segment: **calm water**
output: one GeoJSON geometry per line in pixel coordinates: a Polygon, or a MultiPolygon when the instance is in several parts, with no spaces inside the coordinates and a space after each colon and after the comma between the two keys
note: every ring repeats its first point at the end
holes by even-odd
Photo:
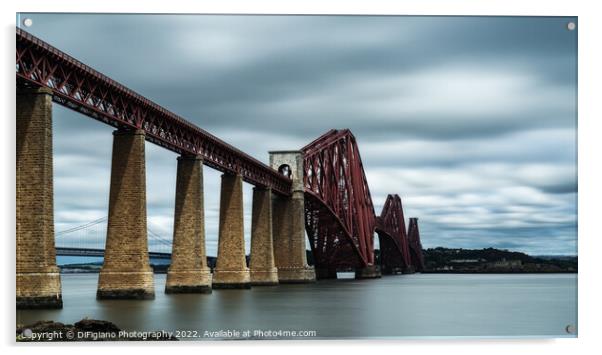
{"type": "Polygon", "coordinates": [[[71,324],[85,317],[108,320],[127,330],[196,330],[201,334],[206,331],[233,330],[314,330],[319,338],[413,337],[482,336],[574,336],[565,332],[567,325],[577,326],[577,276],[573,274],[474,275],[426,274],[389,276],[374,280],[334,280],[305,285],[283,285],[271,287],[256,287],[250,290],[214,290],[212,295],[167,295],[163,293],[165,275],[155,275],[156,299],[151,301],[96,301],[95,296],[98,274],[81,274],[77,275],[62,275],[64,310],[17,311],[17,323],[26,324],[39,320],[53,320],[71,324]]]}

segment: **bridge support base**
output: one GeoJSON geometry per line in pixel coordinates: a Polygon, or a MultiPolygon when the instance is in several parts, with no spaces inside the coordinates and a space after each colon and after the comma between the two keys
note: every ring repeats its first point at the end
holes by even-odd
{"type": "Polygon", "coordinates": [[[276,265],[278,272],[278,278],[280,283],[310,283],[316,281],[316,276],[314,268],[307,265],[305,245],[304,208],[303,194],[294,192],[292,198],[286,198],[279,196],[274,196],[272,201],[274,214],[273,224],[274,232],[274,250],[276,265]]]}
{"type": "Polygon", "coordinates": [[[99,277],[99,287],[97,291],[97,299],[138,299],[142,300],[155,298],[153,272],[149,271],[138,272],[132,271],[121,272],[105,271],[101,270],[99,277]]]}
{"type": "Polygon", "coordinates": [[[389,273],[389,274],[394,275],[398,275],[403,274],[403,269],[401,268],[392,268],[389,273]]]}
{"type": "Polygon", "coordinates": [[[404,268],[396,266],[394,267],[383,265],[380,266],[381,274],[382,275],[396,275],[403,274],[404,272],[404,268]]]}
{"type": "Polygon", "coordinates": [[[250,274],[246,262],[244,239],[243,203],[242,186],[242,176],[238,175],[222,174],[220,201],[219,232],[218,254],[216,267],[213,276],[213,289],[246,288],[250,288],[250,274]]]}
{"type": "Polygon", "coordinates": [[[212,288],[211,284],[212,276],[211,272],[207,270],[174,271],[168,270],[167,280],[166,282],[165,293],[169,294],[184,293],[212,293],[212,288]]]}
{"type": "Polygon", "coordinates": [[[16,309],[47,308],[62,308],[61,283],[59,269],[56,265],[56,256],[54,236],[53,191],[52,123],[52,92],[48,89],[26,89],[18,88],[16,99],[16,226],[16,309]]]}
{"type": "Polygon", "coordinates": [[[145,163],[145,156],[144,149],[145,139],[144,132],[140,130],[134,131],[115,131],[113,144],[107,235],[104,260],[99,276],[97,299],[154,299],[154,287],[153,272],[149,263],[147,239],[146,194],[145,163]]]}
{"type": "Polygon", "coordinates": [[[416,272],[416,270],[414,266],[411,265],[407,267],[408,268],[403,269],[402,273],[405,274],[412,274],[416,272]]]}
{"type": "Polygon", "coordinates": [[[58,267],[53,268],[49,267],[43,272],[18,272],[16,276],[17,283],[16,309],[59,309],[63,307],[60,275],[58,267]]]}
{"type": "Polygon", "coordinates": [[[171,264],[168,270],[165,289],[165,293],[211,293],[212,275],[207,265],[205,249],[204,206],[202,161],[201,157],[187,157],[183,156],[178,158],[177,170],[174,224],[174,232],[171,264]]]}
{"type": "Polygon", "coordinates": [[[253,190],[253,203],[251,241],[250,270],[251,285],[274,285],[278,284],[278,271],[275,266],[273,246],[272,214],[271,193],[271,189],[255,187],[253,190]]]}
{"type": "Polygon", "coordinates": [[[376,265],[370,265],[363,268],[359,269],[356,270],[355,274],[355,278],[358,279],[369,279],[380,278],[381,276],[380,266],[376,265]]]}
{"type": "Polygon", "coordinates": [[[303,268],[282,269],[278,268],[279,283],[289,284],[304,283],[311,283],[316,282],[316,276],[315,271],[312,267],[308,266],[303,268]]]}
{"type": "Polygon", "coordinates": [[[337,279],[337,273],[336,269],[324,268],[317,268],[315,269],[316,277],[318,280],[331,279],[337,279]]]}

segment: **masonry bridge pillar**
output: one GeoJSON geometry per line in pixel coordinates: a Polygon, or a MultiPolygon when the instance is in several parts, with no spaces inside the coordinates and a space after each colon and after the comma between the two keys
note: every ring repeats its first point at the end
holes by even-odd
{"type": "Polygon", "coordinates": [[[168,270],[165,291],[167,293],[210,293],[212,277],[211,272],[207,265],[205,246],[205,236],[203,182],[203,173],[202,158],[197,156],[178,156],[177,170],[173,240],[171,264],[168,270]]]}
{"type": "Polygon", "coordinates": [[[153,272],[149,264],[147,233],[145,159],[145,136],[142,130],[118,130],[113,133],[113,143],[110,190],[107,234],[104,258],[104,262],[99,275],[97,299],[154,299],[154,287],[153,272]]]}
{"type": "Polygon", "coordinates": [[[44,88],[35,89],[18,89],[16,97],[16,304],[18,309],[37,308],[62,308],[61,284],[59,270],[56,264],[56,258],[54,234],[53,193],[52,125],[52,91],[44,88]]]}
{"type": "Polygon", "coordinates": [[[213,275],[213,288],[250,288],[250,273],[246,263],[244,236],[243,198],[242,185],[242,176],[239,174],[235,175],[226,173],[222,175],[221,180],[218,251],[216,266],[213,275]]]}
{"type": "Polygon", "coordinates": [[[272,207],[272,192],[270,188],[255,187],[253,190],[251,248],[250,261],[251,283],[254,285],[273,285],[278,284],[278,272],[275,266],[273,246],[272,207]]]}
{"type": "Polygon", "coordinates": [[[270,153],[270,166],[292,177],[292,196],[285,197],[274,194],[272,198],[273,210],[273,238],[275,262],[278,272],[279,283],[299,283],[314,282],[316,279],[314,267],[307,266],[305,227],[304,193],[303,178],[303,156],[301,151],[274,151],[270,153]]]}

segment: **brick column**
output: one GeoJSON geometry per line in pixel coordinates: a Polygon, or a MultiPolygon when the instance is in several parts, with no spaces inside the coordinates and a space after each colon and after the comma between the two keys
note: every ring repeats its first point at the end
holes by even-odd
{"type": "Polygon", "coordinates": [[[205,246],[204,206],[202,158],[194,156],[183,156],[178,158],[177,169],[174,226],[173,242],[171,264],[168,270],[165,291],[167,293],[211,293],[211,272],[207,265],[205,246]]]}
{"type": "Polygon", "coordinates": [[[38,89],[18,89],[16,97],[16,297],[17,309],[36,308],[62,308],[61,282],[56,260],[54,237],[53,192],[52,127],[52,93],[49,89],[42,88],[38,89]]]}
{"type": "Polygon", "coordinates": [[[222,174],[220,202],[219,231],[219,238],[217,264],[213,276],[213,288],[250,288],[250,275],[249,270],[246,264],[244,238],[243,204],[242,185],[242,176],[238,175],[222,174]]]}
{"type": "Polygon", "coordinates": [[[253,201],[250,263],[251,281],[252,285],[273,285],[278,284],[278,273],[275,265],[274,258],[272,232],[272,214],[271,189],[256,187],[253,190],[253,201]]]}
{"type": "Polygon", "coordinates": [[[270,153],[270,164],[272,168],[279,170],[286,165],[293,181],[293,192],[291,197],[274,196],[272,200],[274,213],[273,220],[274,255],[280,283],[299,283],[314,282],[316,278],[314,268],[307,265],[306,250],[304,196],[303,177],[303,162],[302,151],[279,151],[270,153]]]}
{"type": "Polygon", "coordinates": [[[147,239],[146,194],[144,135],[142,130],[131,131],[119,130],[114,132],[112,159],[111,178],[107,235],[103,267],[100,271],[97,294],[97,299],[154,299],[154,287],[153,272],[149,263],[147,239]]]}

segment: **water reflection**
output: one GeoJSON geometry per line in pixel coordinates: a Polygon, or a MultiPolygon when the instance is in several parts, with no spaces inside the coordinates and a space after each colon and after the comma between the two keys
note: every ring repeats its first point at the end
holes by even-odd
{"type": "Polygon", "coordinates": [[[95,300],[98,274],[63,275],[63,288],[64,310],[17,310],[17,323],[26,324],[39,320],[54,320],[71,324],[85,317],[108,320],[127,330],[195,330],[199,331],[231,329],[294,330],[316,330],[319,337],[330,338],[445,336],[573,336],[564,330],[569,325],[576,325],[576,275],[562,274],[548,275],[397,275],[375,280],[321,281],[315,284],[256,287],[249,290],[214,290],[212,294],[164,294],[165,275],[155,275],[156,300],[95,300]]]}

